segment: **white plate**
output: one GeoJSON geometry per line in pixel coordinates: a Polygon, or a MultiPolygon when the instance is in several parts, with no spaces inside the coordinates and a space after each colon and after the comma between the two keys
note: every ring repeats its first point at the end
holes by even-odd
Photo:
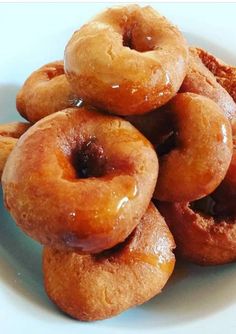
{"type": "MultiPolygon", "coordinates": [[[[73,320],[59,312],[50,302],[44,292],[43,287],[41,268],[41,247],[27,237],[17,228],[4,209],[0,197],[0,313],[1,333],[7,334],[20,333],[49,334],[82,333],[86,331],[96,334],[117,333],[127,334],[132,333],[185,334],[202,332],[207,333],[211,332],[215,334],[224,332],[231,333],[236,333],[236,291],[235,287],[236,277],[236,265],[233,264],[219,267],[203,268],[186,264],[178,264],[176,271],[163,293],[144,305],[126,312],[119,316],[109,320],[88,324],[73,320]]],[[[63,49],[72,32],[97,12],[109,4],[0,4],[0,122],[11,121],[19,119],[15,109],[15,95],[20,86],[27,76],[35,69],[45,63],[63,57],[63,49]]],[[[161,4],[152,4],[184,31],[190,43],[198,44],[229,62],[236,64],[235,30],[236,4],[161,4]]]]}

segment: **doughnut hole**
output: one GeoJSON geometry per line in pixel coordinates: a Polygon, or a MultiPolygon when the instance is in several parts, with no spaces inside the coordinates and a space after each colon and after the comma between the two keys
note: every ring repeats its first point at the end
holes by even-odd
{"type": "Polygon", "coordinates": [[[104,152],[103,147],[96,142],[96,138],[92,138],[82,144],[82,146],[79,150],[75,150],[72,154],[72,165],[74,166],[78,178],[100,177],[106,175],[107,163],[107,158],[104,152]]]}

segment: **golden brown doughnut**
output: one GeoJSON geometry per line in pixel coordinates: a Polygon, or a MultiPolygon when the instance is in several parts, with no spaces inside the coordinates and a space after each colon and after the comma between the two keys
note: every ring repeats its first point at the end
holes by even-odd
{"type": "Polygon", "coordinates": [[[130,5],[125,7],[115,7],[104,11],[74,33],[65,50],[65,71],[68,79],[73,89],[82,100],[97,107],[119,115],[143,114],[164,104],[176,94],[186,74],[188,58],[188,50],[186,42],[179,30],[153,9],[149,7],[140,7],[136,5],[130,5]]]}
{"type": "Polygon", "coordinates": [[[32,73],[25,82],[19,91],[16,98],[16,107],[20,114],[26,119],[33,123],[48,115],[72,106],[75,106],[79,101],[76,96],[72,91],[64,73],[64,68],[63,61],[56,61],[45,65],[32,73]]]}
{"type": "Polygon", "coordinates": [[[198,48],[196,48],[196,52],[197,52],[204,65],[212,72],[216,79],[219,84],[226,89],[226,90],[232,97],[235,102],[236,102],[236,67],[225,64],[221,59],[217,58],[211,54],[202,49],[198,48]]]}
{"type": "MultiPolygon", "coordinates": [[[[188,203],[175,203],[159,202],[158,208],[165,219],[174,237],[177,246],[176,253],[181,257],[191,262],[202,265],[217,265],[231,262],[236,260],[236,216],[219,216],[200,212],[196,205],[188,203]]],[[[204,204],[207,206],[212,204],[204,204]]]]}
{"type": "Polygon", "coordinates": [[[178,93],[166,107],[166,112],[170,112],[175,122],[173,145],[167,152],[163,152],[159,157],[160,168],[156,188],[154,194],[154,198],[164,201],[178,202],[195,200],[205,196],[214,191],[224,178],[230,163],[232,155],[232,133],[230,124],[226,117],[222,114],[221,110],[215,102],[206,97],[191,93],[178,93]]]}
{"type": "Polygon", "coordinates": [[[45,289],[50,299],[63,311],[73,317],[81,320],[88,321],[103,319],[114,316],[127,309],[145,302],[157,294],[161,292],[173,270],[175,262],[175,258],[172,251],[175,246],[174,241],[166,223],[152,203],[132,234],[124,243],[119,245],[113,249],[97,255],[80,255],[76,253],[56,250],[48,247],[44,247],[43,258],[43,266],[45,289]]]}
{"type": "Polygon", "coordinates": [[[29,128],[30,124],[26,123],[16,122],[11,122],[13,123],[0,124],[0,183],[3,170],[9,155],[14,147],[19,137],[29,128]]]}
{"type": "Polygon", "coordinates": [[[184,80],[180,89],[180,92],[190,92],[202,95],[207,97],[211,99],[217,103],[222,110],[224,114],[227,118],[231,119],[236,116],[236,105],[233,99],[223,87],[217,82],[217,78],[206,66],[206,62],[202,62],[202,56],[200,56],[199,49],[193,48],[189,48],[189,64],[187,74],[184,80]]]}
{"type": "Polygon", "coordinates": [[[155,151],[147,139],[128,122],[118,117],[106,115],[84,108],[72,108],[50,115],[33,125],[18,142],[7,162],[2,179],[5,204],[12,216],[25,233],[43,244],[61,248],[70,248],[81,252],[96,253],[112,247],[126,238],[136,226],[147,209],[155,187],[158,170],[158,163],[155,151]]]}

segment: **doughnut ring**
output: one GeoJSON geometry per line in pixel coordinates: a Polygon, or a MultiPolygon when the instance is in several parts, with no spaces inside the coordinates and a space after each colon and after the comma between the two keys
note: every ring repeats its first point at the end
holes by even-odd
{"type": "Polygon", "coordinates": [[[236,67],[231,66],[226,64],[221,60],[215,57],[204,50],[199,48],[196,48],[196,52],[197,52],[204,65],[211,71],[220,85],[225,88],[225,89],[231,96],[236,103],[236,67]]]}
{"type": "Polygon", "coordinates": [[[114,248],[103,253],[92,255],[80,255],[76,253],[57,250],[53,248],[45,247],[43,254],[43,266],[45,289],[50,299],[64,312],[75,318],[86,321],[90,321],[99,320],[114,316],[129,308],[143,303],[151,298],[160,292],[166,283],[172,272],[175,264],[175,258],[172,251],[175,246],[173,238],[165,222],[153,204],[150,204],[147,211],[134,231],[123,243],[114,248]]]}
{"type": "MultiPolygon", "coordinates": [[[[206,59],[211,61],[210,55],[199,49],[195,48],[189,48],[189,65],[186,77],[185,78],[180,89],[180,92],[190,92],[205,96],[211,99],[217,103],[222,110],[224,114],[227,118],[231,119],[236,116],[236,105],[232,97],[236,97],[236,96],[230,96],[233,90],[233,85],[236,92],[236,69],[234,75],[235,75],[234,79],[235,81],[231,80],[230,76],[228,80],[224,77],[220,79],[216,76],[217,71],[212,71],[210,66],[211,62],[207,62],[206,59]],[[227,89],[229,92],[228,94],[227,89]]],[[[219,65],[218,69],[221,67],[219,65]]]]}
{"type": "Polygon", "coordinates": [[[12,216],[25,233],[42,244],[52,246],[56,248],[65,248],[85,253],[96,253],[112,247],[118,243],[124,241],[138,223],[148,207],[155,187],[158,170],[158,160],[154,149],[147,139],[127,121],[117,117],[103,114],[87,108],[70,108],[60,112],[55,113],[34,124],[18,142],[5,166],[2,181],[5,205],[12,216]]]}
{"type": "Polygon", "coordinates": [[[143,114],[163,105],[177,93],[187,72],[188,54],[188,49],[185,39],[177,28],[172,25],[162,16],[150,7],[140,7],[136,4],[124,7],[117,7],[106,10],[73,34],[65,49],[65,71],[69,82],[78,96],[87,103],[107,111],[120,115],[143,114]]]}
{"type": "Polygon", "coordinates": [[[29,128],[30,124],[18,122],[11,122],[13,123],[0,124],[0,182],[3,170],[9,155],[13,149],[19,137],[29,128]]]}
{"type": "MultiPolygon", "coordinates": [[[[195,207],[195,203],[176,203],[160,202],[158,205],[158,209],[164,217],[174,237],[177,246],[176,253],[182,258],[194,263],[202,265],[217,265],[232,262],[236,260],[236,216],[223,216],[201,212],[195,207]]],[[[206,205],[211,206],[211,204],[204,204],[206,205]]],[[[204,199],[206,202],[207,198],[204,199]]]]}
{"type": "Polygon", "coordinates": [[[69,84],[64,73],[64,68],[63,61],[56,61],[45,65],[32,73],[25,82],[19,91],[16,98],[16,107],[22,117],[33,123],[34,123],[46,116],[69,107],[77,105],[78,101],[69,84]]]}
{"type": "Polygon", "coordinates": [[[174,134],[172,138],[172,147],[168,147],[167,152],[163,152],[159,157],[160,168],[156,188],[154,194],[154,198],[164,201],[177,202],[186,202],[195,200],[205,196],[214,191],[224,178],[228,169],[232,155],[232,133],[230,124],[226,117],[222,114],[221,110],[215,102],[206,97],[191,93],[180,93],[166,106],[167,110],[166,112],[170,112],[175,122],[174,134]]]}

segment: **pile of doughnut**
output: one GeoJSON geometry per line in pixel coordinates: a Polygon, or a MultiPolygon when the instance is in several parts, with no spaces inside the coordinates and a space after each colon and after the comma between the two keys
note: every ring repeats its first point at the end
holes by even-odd
{"type": "Polygon", "coordinates": [[[17,94],[16,102],[17,110],[28,122],[5,124],[0,125],[0,170],[5,206],[18,226],[29,236],[43,245],[43,268],[45,289],[50,299],[63,311],[74,318],[87,321],[103,319],[116,315],[129,308],[143,303],[160,293],[174,270],[175,256],[202,265],[216,265],[236,261],[236,154],[233,137],[236,132],[236,68],[229,66],[202,49],[189,46],[180,31],[151,7],[130,5],[105,10],[75,32],[65,47],[64,61],[56,61],[43,66],[31,74],[17,94]]]}

